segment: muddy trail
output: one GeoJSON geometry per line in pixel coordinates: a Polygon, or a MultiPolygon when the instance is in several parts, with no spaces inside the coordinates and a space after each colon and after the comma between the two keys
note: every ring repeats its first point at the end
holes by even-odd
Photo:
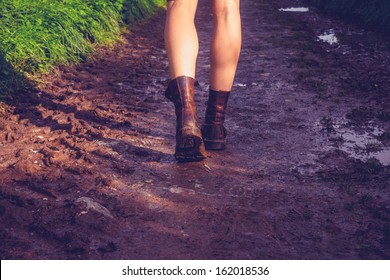
{"type": "MultiPolygon", "coordinates": [[[[6,111],[0,114],[0,189],[1,259],[390,259],[390,253],[390,108],[390,52],[389,43],[372,33],[355,26],[321,15],[312,7],[306,12],[279,11],[282,7],[306,7],[304,2],[289,0],[242,0],[243,46],[238,71],[227,113],[228,146],[225,152],[210,152],[207,161],[179,164],[174,160],[175,120],[173,106],[163,95],[168,79],[168,69],[162,33],[165,14],[161,12],[124,35],[124,43],[100,50],[93,60],[74,67],[63,67],[42,79],[34,92],[22,93],[7,102],[6,111]]],[[[208,1],[200,0],[196,19],[201,43],[198,61],[196,96],[199,118],[203,119],[207,94],[209,69],[208,48],[212,30],[208,1]]]]}

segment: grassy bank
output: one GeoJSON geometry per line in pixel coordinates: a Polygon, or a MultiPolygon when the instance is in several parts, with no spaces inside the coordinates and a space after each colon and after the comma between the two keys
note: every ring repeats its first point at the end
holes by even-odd
{"type": "Polygon", "coordinates": [[[156,10],[156,8],[164,7],[166,2],[166,0],[131,0],[129,1],[124,1],[124,4],[122,8],[123,19],[126,24],[128,24],[138,20],[146,17],[152,13],[156,10]]]}
{"type": "Polygon", "coordinates": [[[34,73],[47,71],[54,65],[74,63],[85,59],[92,53],[95,46],[113,42],[119,37],[121,28],[125,22],[130,23],[144,17],[165,4],[165,0],[38,0],[1,0],[0,5],[0,98],[22,84],[18,79],[22,73],[34,73]]]}
{"type": "Polygon", "coordinates": [[[308,2],[314,4],[320,8],[339,15],[350,20],[353,20],[366,27],[373,28],[385,33],[390,34],[390,1],[380,0],[369,0],[371,1],[363,0],[308,0],[308,2]]]}

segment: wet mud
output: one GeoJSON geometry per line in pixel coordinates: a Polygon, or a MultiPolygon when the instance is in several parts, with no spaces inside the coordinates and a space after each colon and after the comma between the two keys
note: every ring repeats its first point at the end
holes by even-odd
{"type": "MultiPolygon", "coordinates": [[[[180,164],[174,160],[175,120],[173,106],[163,95],[168,79],[168,69],[162,33],[165,14],[161,12],[124,35],[124,41],[110,48],[102,48],[91,61],[72,67],[62,67],[41,79],[34,92],[23,92],[8,101],[0,118],[0,258],[5,259],[390,259],[390,210],[389,206],[390,160],[390,112],[389,108],[390,72],[390,44],[376,34],[322,15],[314,8],[301,1],[285,0],[242,0],[243,46],[236,79],[227,112],[228,147],[224,152],[210,152],[206,161],[180,164]],[[338,39],[331,44],[319,38],[330,31],[338,39]],[[293,7],[309,7],[308,11],[298,12],[284,10],[293,7]]],[[[212,28],[208,1],[200,0],[196,21],[201,42],[198,63],[196,98],[199,117],[203,120],[207,95],[209,71],[208,49],[212,28]]]]}

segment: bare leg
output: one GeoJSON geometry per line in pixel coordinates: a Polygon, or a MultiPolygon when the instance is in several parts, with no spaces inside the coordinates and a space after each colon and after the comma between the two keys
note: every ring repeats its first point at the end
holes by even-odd
{"type": "Polygon", "coordinates": [[[195,78],[195,73],[196,61],[199,47],[198,38],[194,22],[194,19],[197,6],[198,0],[174,0],[167,2],[167,16],[165,26],[165,42],[169,64],[170,72],[170,78],[173,79],[182,76],[186,76],[195,78]]]}
{"type": "Polygon", "coordinates": [[[196,161],[205,159],[207,156],[204,145],[201,132],[197,122],[196,106],[194,100],[194,83],[196,62],[198,51],[198,38],[194,22],[194,19],[198,0],[175,0],[168,1],[167,16],[165,27],[165,41],[169,64],[171,80],[164,95],[175,104],[176,124],[176,141],[175,158],[179,161],[196,161]]]}
{"type": "Polygon", "coordinates": [[[211,79],[210,88],[216,91],[231,91],[236,70],[241,47],[241,21],[239,8],[240,0],[213,0],[214,32],[211,47],[211,79]]]}
{"type": "Polygon", "coordinates": [[[214,20],[214,32],[211,47],[211,79],[205,119],[202,129],[202,136],[207,150],[224,150],[226,146],[226,137],[227,133],[224,125],[226,107],[234,79],[240,52],[241,46],[241,21],[239,8],[240,0],[213,0],[212,5],[214,20]]]}

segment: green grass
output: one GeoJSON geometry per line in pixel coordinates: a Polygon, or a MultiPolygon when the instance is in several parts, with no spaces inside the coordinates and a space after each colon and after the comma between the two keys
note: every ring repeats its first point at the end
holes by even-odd
{"type": "Polygon", "coordinates": [[[36,73],[47,72],[55,65],[75,63],[82,61],[89,57],[97,45],[110,44],[119,38],[124,22],[128,24],[145,17],[151,13],[157,8],[165,5],[165,0],[28,0],[0,0],[0,98],[23,85],[19,78],[25,73],[36,73]]]}
{"type": "Polygon", "coordinates": [[[132,0],[128,1],[124,1],[124,4],[122,9],[123,13],[123,19],[126,24],[131,23],[137,20],[143,19],[144,18],[148,16],[158,8],[164,7],[166,3],[166,0],[132,0]]]}
{"type": "Polygon", "coordinates": [[[116,6],[110,1],[59,0],[55,1],[47,0],[2,0],[0,7],[0,48],[4,54],[6,60],[18,70],[32,72],[39,70],[44,71],[54,64],[74,62],[86,57],[93,51],[93,44],[104,44],[113,41],[118,35],[120,31],[119,26],[121,18],[116,6]]]}
{"type": "Polygon", "coordinates": [[[339,15],[345,18],[353,20],[363,25],[368,27],[377,29],[382,32],[390,33],[390,1],[384,0],[314,0],[308,0],[308,2],[312,3],[320,8],[339,15]]]}

